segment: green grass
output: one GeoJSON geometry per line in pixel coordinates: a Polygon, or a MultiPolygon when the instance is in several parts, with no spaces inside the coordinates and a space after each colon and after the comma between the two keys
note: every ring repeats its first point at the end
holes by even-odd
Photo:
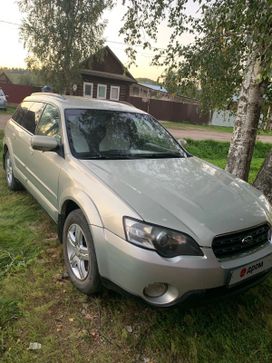
{"type": "MultiPolygon", "coordinates": [[[[271,343],[272,339],[272,278],[255,288],[235,298],[211,304],[202,304],[198,307],[190,309],[179,306],[168,309],[155,309],[134,298],[122,296],[110,291],[104,290],[100,295],[89,298],[78,292],[68,280],[61,278],[63,272],[62,251],[56,237],[56,227],[29,194],[25,192],[12,193],[7,190],[2,169],[0,173],[0,259],[0,363],[63,363],[113,363],[117,362],[124,363],[148,362],[153,363],[244,363],[251,362],[271,363],[272,359],[271,343]],[[30,342],[38,342],[42,344],[42,349],[36,352],[28,349],[30,342]]],[[[188,140],[188,149],[196,155],[201,156],[219,165],[225,163],[228,144],[207,141],[199,142],[188,140]]],[[[268,146],[258,144],[256,148],[252,178],[256,172],[255,167],[263,158],[268,146]]]]}
{"type": "MultiPolygon", "coordinates": [[[[233,127],[220,126],[210,125],[200,125],[192,124],[188,122],[179,122],[165,121],[161,121],[164,127],[168,128],[184,130],[192,130],[209,131],[213,132],[232,133],[233,131],[233,127]]],[[[262,135],[272,136],[272,129],[271,131],[267,131],[259,130],[257,134],[262,135]]]]}
{"type": "MultiPolygon", "coordinates": [[[[194,155],[206,160],[219,167],[224,169],[226,165],[227,158],[229,146],[229,142],[218,142],[211,140],[206,140],[198,141],[187,139],[186,149],[194,155]]],[[[254,181],[257,174],[262,164],[264,159],[271,148],[271,144],[261,143],[263,142],[257,142],[254,151],[254,156],[251,165],[249,180],[250,184],[254,181]]]]}
{"type": "Polygon", "coordinates": [[[16,109],[16,107],[10,106],[8,106],[6,111],[5,111],[1,109],[0,110],[0,115],[7,115],[5,114],[9,115],[14,113],[16,109]]]}

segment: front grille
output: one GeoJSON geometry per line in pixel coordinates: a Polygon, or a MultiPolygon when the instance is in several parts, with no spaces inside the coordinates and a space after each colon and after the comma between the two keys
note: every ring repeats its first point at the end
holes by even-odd
{"type": "Polygon", "coordinates": [[[268,232],[270,228],[269,224],[265,224],[260,226],[241,231],[215,237],[212,244],[213,251],[216,257],[221,258],[230,257],[237,254],[249,251],[268,242],[268,232]]]}

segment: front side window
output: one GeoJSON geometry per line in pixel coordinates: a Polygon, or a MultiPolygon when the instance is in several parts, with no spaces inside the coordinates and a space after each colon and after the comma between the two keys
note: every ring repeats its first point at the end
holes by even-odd
{"type": "Polygon", "coordinates": [[[85,82],[84,81],[83,88],[83,95],[86,97],[93,97],[93,83],[85,82]]]}
{"type": "Polygon", "coordinates": [[[35,133],[37,135],[56,137],[58,139],[60,139],[60,119],[59,112],[57,108],[57,107],[47,104],[43,112],[39,122],[37,125],[35,133]]]}
{"type": "Polygon", "coordinates": [[[120,92],[120,87],[118,86],[111,86],[110,91],[110,99],[112,100],[117,101],[119,100],[120,92]]]}
{"type": "Polygon", "coordinates": [[[98,84],[97,89],[97,98],[100,99],[106,99],[107,91],[107,86],[103,84],[98,84]]]}
{"type": "Polygon", "coordinates": [[[185,151],[180,146],[156,120],[151,116],[146,114],[130,112],[121,112],[104,110],[82,109],[67,109],[65,112],[65,119],[67,132],[71,151],[75,157],[82,159],[111,159],[142,158],[162,158],[183,157],[187,155],[185,151]]]}

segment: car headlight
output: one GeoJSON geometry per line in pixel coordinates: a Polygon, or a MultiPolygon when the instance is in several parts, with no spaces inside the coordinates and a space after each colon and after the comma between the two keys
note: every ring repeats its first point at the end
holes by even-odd
{"type": "Polygon", "coordinates": [[[182,255],[203,256],[203,253],[195,240],[186,234],[172,230],[166,228],[148,224],[132,219],[124,217],[124,227],[127,240],[128,241],[141,247],[149,249],[156,250],[161,256],[169,258],[182,255]]]}

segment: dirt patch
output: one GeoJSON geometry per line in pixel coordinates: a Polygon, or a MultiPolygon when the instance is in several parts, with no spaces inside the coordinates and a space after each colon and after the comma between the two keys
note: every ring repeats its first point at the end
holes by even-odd
{"type": "MultiPolygon", "coordinates": [[[[183,130],[168,128],[168,131],[177,139],[182,138],[186,139],[189,138],[195,140],[208,140],[223,141],[227,142],[231,141],[232,133],[215,132],[214,131],[206,130],[208,131],[202,130],[183,130]]],[[[272,136],[257,135],[257,141],[261,141],[265,143],[272,143],[272,136]]]]}
{"type": "Polygon", "coordinates": [[[6,124],[6,123],[11,116],[10,114],[6,114],[4,115],[0,115],[0,129],[4,129],[4,128],[6,124]]]}

